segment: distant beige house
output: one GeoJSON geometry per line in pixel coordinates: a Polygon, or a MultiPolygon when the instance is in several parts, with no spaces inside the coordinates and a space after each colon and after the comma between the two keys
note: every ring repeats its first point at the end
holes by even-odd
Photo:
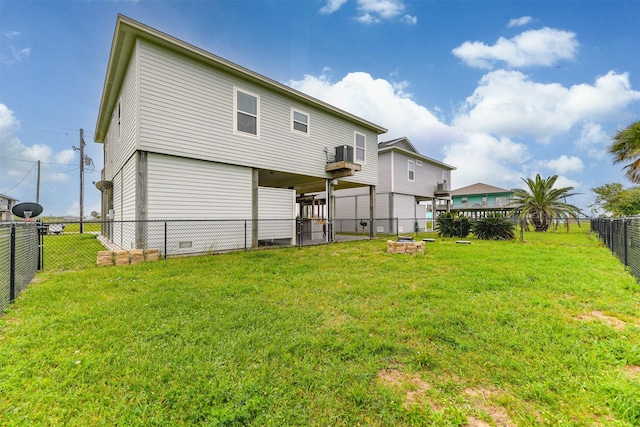
{"type": "Polygon", "coordinates": [[[18,200],[0,193],[0,221],[11,221],[14,217],[12,210],[13,206],[17,205],[18,200]]]}

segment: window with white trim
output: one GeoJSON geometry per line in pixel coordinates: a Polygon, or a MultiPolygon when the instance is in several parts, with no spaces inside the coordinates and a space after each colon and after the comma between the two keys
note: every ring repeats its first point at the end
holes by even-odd
{"type": "Polygon", "coordinates": [[[415,162],[412,160],[408,160],[408,179],[410,182],[414,182],[415,180],[415,162]]]}
{"type": "Polygon", "coordinates": [[[310,126],[310,116],[306,113],[295,109],[291,109],[291,131],[302,133],[309,136],[310,126]]]}
{"type": "Polygon", "coordinates": [[[251,136],[259,137],[260,117],[259,119],[260,101],[259,96],[250,92],[234,87],[234,132],[251,136]]]}
{"type": "Polygon", "coordinates": [[[355,136],[354,159],[356,163],[365,163],[366,145],[366,135],[356,132],[355,131],[355,136]]]}

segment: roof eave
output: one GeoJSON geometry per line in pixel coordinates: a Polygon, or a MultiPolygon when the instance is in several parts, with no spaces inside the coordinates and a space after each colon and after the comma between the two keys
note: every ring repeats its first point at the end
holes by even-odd
{"type": "Polygon", "coordinates": [[[396,147],[392,146],[393,147],[386,147],[378,150],[379,153],[394,151],[400,152],[414,158],[425,161],[438,166],[446,168],[450,170],[457,170],[456,166],[449,165],[434,159],[420,154],[415,152],[413,152],[396,147]]]}
{"type": "Polygon", "coordinates": [[[114,97],[120,90],[126,67],[136,39],[141,37],[195,59],[242,77],[286,95],[314,105],[321,109],[370,129],[380,135],[389,131],[385,128],[347,112],[253,71],[176,38],[153,28],[122,15],[118,15],[117,22],[111,49],[96,126],[95,137],[96,142],[104,142],[108,125],[107,118],[115,103],[114,97]]]}

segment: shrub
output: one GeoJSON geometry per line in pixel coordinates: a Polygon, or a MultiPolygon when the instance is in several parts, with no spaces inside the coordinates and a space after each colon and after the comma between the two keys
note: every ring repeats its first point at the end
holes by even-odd
{"type": "Polygon", "coordinates": [[[458,237],[463,238],[469,235],[471,228],[471,224],[468,218],[450,213],[445,213],[438,216],[436,223],[438,230],[438,235],[442,237],[458,237]]]}
{"type": "Polygon", "coordinates": [[[490,214],[490,215],[479,219],[472,224],[472,232],[478,239],[487,240],[509,240],[515,238],[515,224],[511,219],[499,214],[490,214]]]}

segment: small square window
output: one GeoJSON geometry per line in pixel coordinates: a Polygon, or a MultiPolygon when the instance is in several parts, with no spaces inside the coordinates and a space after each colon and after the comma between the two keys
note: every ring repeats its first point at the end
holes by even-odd
{"type": "Polygon", "coordinates": [[[294,131],[303,133],[309,135],[309,124],[310,120],[309,118],[309,114],[296,110],[292,110],[292,130],[294,131]]]}

